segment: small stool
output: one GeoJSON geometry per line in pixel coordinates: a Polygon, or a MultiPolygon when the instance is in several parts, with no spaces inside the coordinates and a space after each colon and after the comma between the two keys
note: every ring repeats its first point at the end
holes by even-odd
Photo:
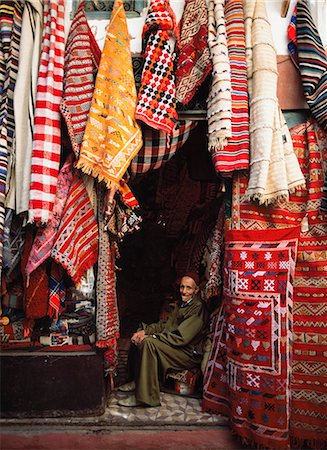
{"type": "Polygon", "coordinates": [[[196,368],[181,370],[170,369],[167,371],[166,378],[167,381],[171,381],[174,383],[173,388],[176,394],[187,396],[190,396],[195,394],[196,387],[198,387],[202,379],[202,373],[200,368],[196,366],[196,368]]]}

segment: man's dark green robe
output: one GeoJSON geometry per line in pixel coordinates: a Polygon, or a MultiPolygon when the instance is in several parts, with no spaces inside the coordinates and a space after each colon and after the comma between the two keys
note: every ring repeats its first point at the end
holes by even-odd
{"type": "Polygon", "coordinates": [[[183,302],[177,304],[167,320],[148,325],[142,324],[141,329],[144,329],[146,336],[141,345],[138,347],[140,352],[139,365],[136,375],[136,390],[135,394],[137,400],[151,406],[156,406],[160,405],[160,378],[163,382],[167,369],[189,369],[199,365],[203,356],[202,348],[207,329],[207,311],[206,306],[198,296],[194,296],[189,302],[183,305],[183,302]]]}

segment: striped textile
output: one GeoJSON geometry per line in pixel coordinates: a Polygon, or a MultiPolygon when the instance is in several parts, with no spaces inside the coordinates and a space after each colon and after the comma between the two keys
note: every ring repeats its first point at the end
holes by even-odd
{"type": "Polygon", "coordinates": [[[8,182],[13,161],[13,143],[15,128],[13,103],[15,83],[16,83],[18,66],[20,40],[23,10],[24,4],[19,1],[8,1],[4,2],[0,2],[0,39],[1,43],[0,50],[0,273],[2,266],[3,232],[5,216],[5,207],[6,195],[8,188],[8,182]]]}
{"type": "Polygon", "coordinates": [[[269,22],[264,0],[245,0],[243,4],[246,36],[246,50],[248,77],[248,84],[250,104],[250,137],[251,141],[250,172],[247,194],[248,201],[254,201],[264,205],[288,199],[290,192],[305,185],[305,181],[297,159],[294,153],[292,140],[284,117],[279,106],[277,94],[277,82],[278,76],[276,51],[274,45],[271,26],[269,22]]]}
{"type": "Polygon", "coordinates": [[[183,104],[188,104],[192,99],[198,87],[200,86],[212,69],[212,65],[210,57],[210,51],[208,45],[208,22],[206,0],[186,0],[180,26],[180,39],[177,41],[175,50],[178,54],[175,73],[176,79],[176,97],[177,101],[183,104]]]}
{"type": "Polygon", "coordinates": [[[142,146],[142,135],[141,130],[134,116],[137,98],[130,48],[130,40],[128,32],[126,17],[122,0],[116,0],[114,5],[103,51],[102,53],[89,115],[84,134],[79,159],[76,166],[87,174],[105,182],[108,188],[118,186],[132,159],[142,146]]]}
{"type": "MultiPolygon", "coordinates": [[[[306,100],[313,116],[323,129],[327,130],[327,59],[324,47],[320,36],[311,14],[309,5],[307,1],[299,0],[294,10],[291,22],[288,28],[289,44],[289,50],[293,61],[299,69],[301,76],[306,100]]],[[[327,212],[327,172],[325,177],[323,194],[320,209],[327,212]]]]}
{"type": "Polygon", "coordinates": [[[29,253],[29,255],[25,270],[27,277],[42,264],[46,259],[50,257],[53,245],[57,235],[64,208],[67,201],[73,179],[73,155],[71,154],[67,159],[60,171],[58,177],[55,200],[53,209],[51,212],[49,221],[45,227],[39,227],[37,230],[33,245],[29,253]]]}
{"type": "Polygon", "coordinates": [[[80,282],[84,273],[96,263],[98,256],[98,227],[93,208],[89,197],[80,174],[76,171],[74,174],[72,183],[68,198],[63,211],[62,217],[51,253],[51,257],[65,268],[68,274],[77,285],[80,282]]]}
{"type": "Polygon", "coordinates": [[[85,1],[82,1],[77,10],[70,28],[66,45],[63,88],[63,96],[60,108],[61,112],[65,119],[72,145],[73,150],[77,159],[78,159],[83,136],[91,104],[94,89],[96,72],[98,68],[101,56],[101,51],[88,24],[85,12],[85,1]]]}
{"type": "Polygon", "coordinates": [[[327,129],[327,60],[326,53],[317,29],[315,25],[311,14],[309,5],[307,0],[299,0],[296,6],[296,40],[298,60],[298,64],[302,80],[305,96],[313,116],[324,129],[327,129]]]}
{"type": "Polygon", "coordinates": [[[232,131],[227,143],[223,148],[212,152],[212,157],[215,168],[222,176],[231,176],[235,170],[247,170],[249,167],[249,155],[250,147],[249,124],[248,94],[247,81],[247,73],[245,49],[245,35],[243,11],[243,2],[240,0],[228,0],[225,4],[225,16],[227,43],[231,75],[231,100],[232,104],[231,127],[232,131]]]}
{"type": "Polygon", "coordinates": [[[227,143],[227,139],[231,137],[232,133],[231,126],[231,84],[230,63],[228,53],[224,11],[225,0],[209,0],[208,11],[208,41],[213,65],[212,78],[207,104],[208,135],[209,139],[209,148],[213,157],[218,149],[222,149],[227,143]]]}
{"type": "Polygon", "coordinates": [[[7,206],[15,210],[17,214],[28,211],[29,205],[29,192],[31,172],[31,163],[33,132],[35,104],[41,47],[43,22],[43,0],[26,0],[22,21],[22,30],[20,46],[19,63],[17,79],[14,95],[15,137],[15,175],[10,186],[10,191],[7,195],[7,206]]]}
{"type": "Polygon", "coordinates": [[[38,76],[33,138],[29,212],[29,222],[34,222],[38,224],[44,224],[48,222],[55,198],[57,180],[59,169],[61,144],[60,113],[59,109],[62,95],[63,81],[64,51],[64,0],[44,0],[44,23],[40,64],[40,68],[38,76]]]}
{"type": "Polygon", "coordinates": [[[97,308],[96,311],[96,322],[97,336],[96,345],[107,350],[105,359],[110,367],[108,369],[111,373],[115,371],[118,364],[117,341],[120,335],[119,330],[119,315],[116,292],[116,275],[115,270],[116,248],[113,242],[110,241],[109,233],[105,231],[106,218],[104,213],[105,209],[105,190],[103,185],[99,184],[97,193],[98,203],[99,239],[99,250],[98,267],[96,287],[97,308]]]}
{"type": "Polygon", "coordinates": [[[144,64],[142,74],[141,84],[138,95],[135,117],[150,126],[156,129],[165,131],[171,134],[178,117],[176,109],[176,92],[173,54],[169,40],[169,31],[174,33],[175,23],[175,15],[171,8],[168,0],[151,0],[150,5],[143,30],[143,37],[145,50],[144,55],[144,64]]]}
{"type": "Polygon", "coordinates": [[[179,120],[174,128],[171,136],[161,130],[155,130],[146,126],[143,129],[143,139],[144,145],[140,151],[133,160],[130,167],[131,173],[135,174],[135,175],[144,173],[150,170],[154,170],[159,168],[171,158],[185,143],[189,137],[191,130],[197,126],[197,121],[179,120]]]}
{"type": "Polygon", "coordinates": [[[295,7],[292,14],[290,23],[287,30],[289,42],[288,43],[288,48],[290,55],[290,57],[297,68],[299,67],[299,64],[297,50],[296,27],[296,7],[295,7]]]}

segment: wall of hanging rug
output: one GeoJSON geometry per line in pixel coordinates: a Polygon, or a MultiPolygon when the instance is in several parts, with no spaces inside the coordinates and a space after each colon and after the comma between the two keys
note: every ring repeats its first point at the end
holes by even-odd
{"type": "MultiPolygon", "coordinates": [[[[322,334],[318,323],[309,331],[302,328],[302,291],[320,297],[320,276],[325,269],[324,255],[319,253],[319,266],[309,267],[311,230],[313,226],[315,246],[322,242],[326,226],[327,192],[326,169],[323,156],[326,125],[326,51],[308,1],[290,2],[284,18],[276,4],[272,17],[264,0],[187,0],[177,15],[167,0],[151,0],[142,13],[140,57],[132,56],[130,43],[131,35],[122,0],[116,0],[106,26],[102,49],[93,33],[82,1],[77,4],[70,22],[65,0],[10,1],[0,5],[0,31],[2,40],[0,70],[0,167],[1,349],[9,349],[102,349],[106,372],[114,377],[118,364],[118,344],[124,319],[126,333],[133,325],[128,313],[131,303],[129,288],[139,265],[138,252],[148,256],[143,267],[151,267],[146,278],[144,270],[138,277],[145,284],[162,270],[162,302],[172,294],[175,279],[186,270],[196,270],[202,277],[204,301],[218,296],[223,306],[223,315],[216,314],[210,363],[216,362],[219,336],[225,336],[224,349],[229,357],[227,367],[220,368],[230,381],[236,372],[245,379],[255,379],[257,355],[264,356],[259,337],[249,350],[242,348],[244,358],[233,357],[249,339],[225,332],[232,309],[248,295],[263,299],[271,291],[270,305],[281,316],[269,324],[281,326],[285,333],[264,341],[263,348],[275,348],[267,363],[274,364],[266,381],[283,384],[282,403],[270,401],[268,410],[284,412],[276,418],[277,435],[265,440],[265,403],[259,404],[260,419],[249,405],[247,416],[235,399],[235,384],[226,382],[217,394],[208,373],[204,407],[219,413],[222,400],[230,405],[223,410],[235,424],[235,432],[260,445],[287,443],[292,436],[309,441],[320,427],[320,408],[315,401],[319,389],[299,389],[295,367],[307,367],[307,350],[316,352],[315,364],[322,364],[320,344],[312,350],[310,336],[322,334]],[[279,228],[278,210],[286,211],[288,222],[281,225],[302,225],[300,234],[280,238],[287,243],[276,250],[272,234],[268,249],[255,260],[255,248],[262,244],[251,238],[251,259],[245,249],[248,237],[228,233],[224,248],[224,228],[234,228],[237,203],[241,202],[239,220],[251,219],[254,209],[261,219],[268,209],[269,221],[279,228]],[[299,133],[287,124],[285,110],[300,110],[306,120],[306,146],[314,139],[320,154],[303,159],[303,148],[297,141],[299,133]],[[281,55],[277,53],[270,23],[276,24],[276,14],[283,23],[289,54],[281,55]],[[242,272],[258,262],[269,272],[274,270],[268,263],[283,263],[283,273],[276,271],[269,281],[242,272]],[[169,251],[160,265],[159,256],[150,264],[152,254],[150,237],[169,243],[169,251]],[[308,401],[317,418],[310,424],[301,412],[301,401],[308,401]],[[282,362],[286,357],[295,363],[292,381],[282,362]],[[283,307],[293,311],[293,321],[286,321],[283,307]],[[290,73],[295,83],[281,83],[280,72],[286,81],[290,73]],[[251,359],[251,374],[243,360],[251,359]],[[307,174],[307,164],[318,164],[307,174]],[[235,198],[236,186],[245,187],[235,198]],[[253,431],[253,413],[259,428],[253,431]],[[231,209],[225,221],[225,204],[231,209]],[[307,211],[298,219],[296,210],[307,211]],[[309,183],[319,180],[307,193],[309,183]]],[[[152,312],[158,316],[163,303],[158,302],[152,312]]],[[[149,304],[155,295],[145,291],[149,304]]]]}

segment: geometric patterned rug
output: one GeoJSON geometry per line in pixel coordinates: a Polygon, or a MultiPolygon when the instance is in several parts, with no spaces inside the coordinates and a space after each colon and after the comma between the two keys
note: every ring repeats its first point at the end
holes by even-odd
{"type": "Polygon", "coordinates": [[[269,448],[287,448],[288,440],[290,405],[290,380],[292,333],[292,298],[298,238],[300,233],[300,227],[265,231],[234,230],[225,232],[224,285],[223,305],[217,322],[212,349],[204,379],[203,406],[204,411],[220,413],[229,417],[231,428],[246,442],[269,448]]]}
{"type": "Polygon", "coordinates": [[[327,139],[326,132],[320,129],[311,119],[291,129],[293,145],[306,181],[306,188],[291,194],[289,202],[267,207],[247,203],[245,199],[247,180],[244,175],[236,176],[233,185],[233,202],[231,224],[232,229],[249,230],[266,230],[297,226],[301,226],[293,290],[293,312],[291,398],[289,430],[289,441],[302,448],[306,446],[310,448],[324,448],[327,441],[327,354],[326,350],[327,336],[327,214],[319,211],[325,175],[327,171],[327,139]]]}

